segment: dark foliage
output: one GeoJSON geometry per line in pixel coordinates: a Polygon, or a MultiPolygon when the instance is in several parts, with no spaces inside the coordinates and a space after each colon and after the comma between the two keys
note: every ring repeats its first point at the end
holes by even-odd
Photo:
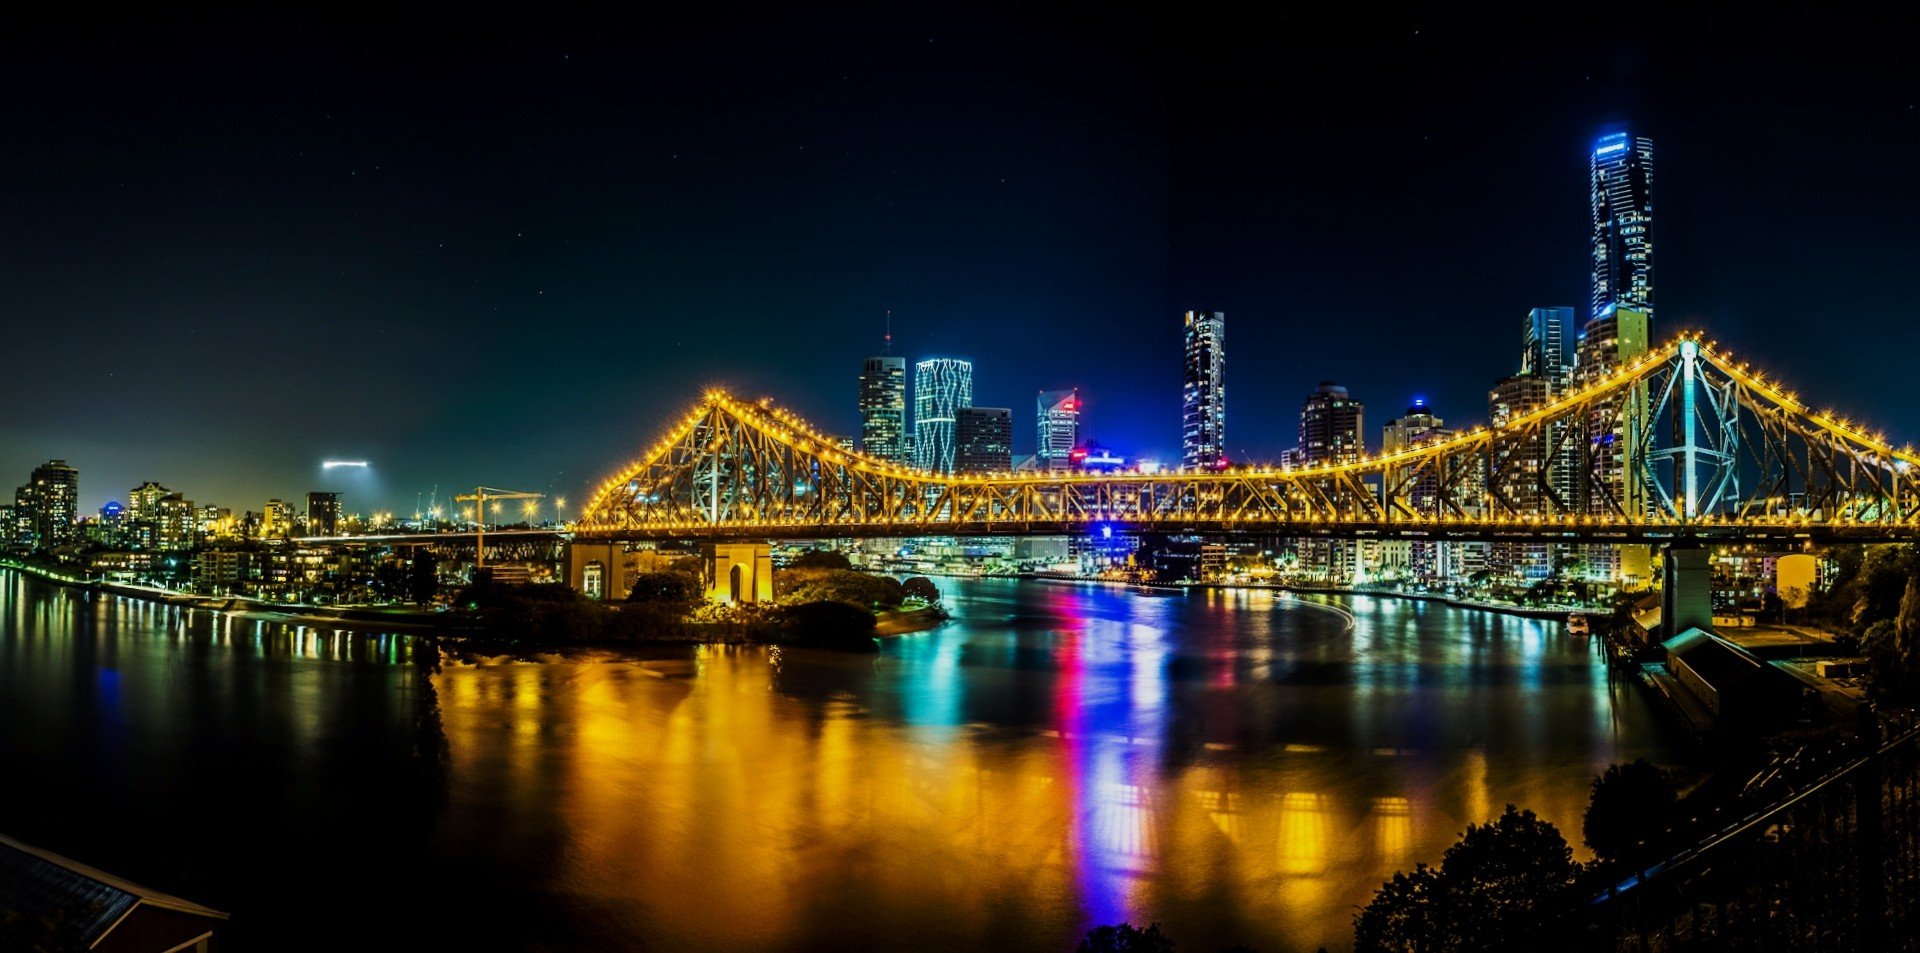
{"type": "Polygon", "coordinates": [[[778,635],[782,642],[815,647],[865,651],[877,651],[873,635],[877,620],[871,610],[835,601],[818,601],[783,607],[776,622],[778,635]]]}
{"type": "Polygon", "coordinates": [[[914,598],[928,604],[934,604],[941,601],[941,593],[937,585],[929,578],[922,576],[915,576],[904,580],[901,584],[904,596],[908,598],[914,598]]]}
{"type": "Polygon", "coordinates": [[[627,597],[627,602],[677,608],[682,611],[702,599],[700,580],[690,574],[675,570],[638,573],[627,597]]]}
{"type": "Polygon", "coordinates": [[[1124,923],[1094,928],[1077,947],[1077,953],[1171,953],[1175,947],[1173,941],[1161,932],[1157,923],[1143,930],[1124,923]]]}
{"type": "Polygon", "coordinates": [[[798,569],[847,570],[852,568],[851,562],[844,554],[829,550],[809,550],[791,561],[788,567],[798,569]]]}
{"type": "Polygon", "coordinates": [[[1584,818],[1582,832],[1584,841],[1600,858],[1631,863],[1644,859],[1674,820],[1677,806],[1677,787],[1665,772],[1641,758],[1628,764],[1611,766],[1593,781],[1591,799],[1584,818]]]}
{"type": "Polygon", "coordinates": [[[408,595],[413,603],[420,605],[427,605],[433,601],[439,590],[437,557],[423,547],[416,550],[409,567],[408,595]]]}
{"type": "Polygon", "coordinates": [[[1459,842],[1447,850],[1437,871],[1421,865],[1411,874],[1396,874],[1355,919],[1356,951],[1457,951],[1504,948],[1534,925],[1541,914],[1563,903],[1579,869],[1563,836],[1552,824],[1510,805],[1499,819],[1485,825],[1470,825],[1459,842]]]}
{"type": "Polygon", "coordinates": [[[848,569],[789,569],[775,574],[774,591],[777,602],[790,605],[826,601],[841,602],[862,608],[897,606],[904,600],[904,593],[900,583],[890,577],[874,575],[848,569]]]}

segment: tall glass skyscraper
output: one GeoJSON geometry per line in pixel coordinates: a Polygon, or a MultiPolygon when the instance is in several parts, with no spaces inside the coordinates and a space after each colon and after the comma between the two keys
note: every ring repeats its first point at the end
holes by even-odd
{"type": "Polygon", "coordinates": [[[1069,468],[1071,453],[1077,442],[1077,427],[1080,405],[1076,389],[1040,391],[1037,402],[1037,446],[1034,465],[1040,470],[1064,470],[1069,468]]]}
{"type": "Polygon", "coordinates": [[[1574,309],[1569,307],[1532,308],[1527,317],[1524,331],[1522,359],[1519,374],[1538,376],[1548,381],[1556,398],[1564,391],[1570,382],[1572,358],[1566,345],[1569,326],[1574,318],[1574,309]]]}
{"type": "Polygon", "coordinates": [[[1219,469],[1227,464],[1224,436],[1225,401],[1224,374],[1224,312],[1189,311],[1184,314],[1185,341],[1183,395],[1183,467],[1190,469],[1219,469]]]}
{"type": "Polygon", "coordinates": [[[1654,308],[1652,227],[1653,141],[1621,131],[1600,136],[1590,158],[1592,284],[1590,317],[1598,316],[1615,307],[1629,307],[1650,314],[1654,308]]]}
{"type": "Polygon", "coordinates": [[[920,468],[936,472],[952,472],[955,464],[956,424],[959,408],[972,406],[972,365],[969,361],[947,358],[937,358],[917,362],[915,370],[913,401],[916,463],[920,468]]]}
{"type": "Polygon", "coordinates": [[[907,424],[905,358],[890,356],[874,356],[865,359],[860,380],[859,407],[861,422],[861,451],[870,457],[906,465],[914,463],[907,451],[907,424]]]}

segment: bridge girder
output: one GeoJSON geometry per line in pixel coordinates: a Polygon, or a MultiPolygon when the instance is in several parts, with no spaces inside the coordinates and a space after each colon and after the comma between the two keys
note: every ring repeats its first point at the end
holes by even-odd
{"type": "Polygon", "coordinates": [[[1627,367],[1490,429],[1478,428],[1441,441],[1340,465],[1153,474],[1015,473],[939,474],[904,467],[841,448],[790,412],[713,390],[644,455],[599,487],[574,530],[593,538],[666,539],[1049,535],[1082,532],[1105,523],[1126,531],[1211,535],[1598,542],[1638,542],[1685,537],[1732,541],[1920,540],[1920,458],[1829,414],[1819,413],[1695,335],[1683,335],[1627,367]]]}

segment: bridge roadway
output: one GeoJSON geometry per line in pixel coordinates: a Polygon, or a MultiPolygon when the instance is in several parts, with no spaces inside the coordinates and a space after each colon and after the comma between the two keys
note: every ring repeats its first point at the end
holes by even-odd
{"type": "MultiPolygon", "coordinates": [[[[1902,542],[1920,539],[1920,524],[1878,522],[1821,522],[1802,520],[1709,520],[1631,523],[1551,521],[1399,521],[1326,523],[1126,521],[1093,519],[1073,521],[1016,522],[822,524],[801,522],[653,524],[636,528],[488,529],[486,539],[502,541],[793,541],[831,539],[942,537],[986,538],[1080,535],[1103,532],[1156,535],[1256,538],[1600,544],[1696,542],[1710,544],[1800,544],[1902,542]]],[[[295,538],[299,543],[472,543],[478,534],[468,531],[295,538]]]]}

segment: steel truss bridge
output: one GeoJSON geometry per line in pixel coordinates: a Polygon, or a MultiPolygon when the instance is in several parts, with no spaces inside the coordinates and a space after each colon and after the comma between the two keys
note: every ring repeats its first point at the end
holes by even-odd
{"type": "Polygon", "coordinates": [[[1828,411],[1818,411],[1697,334],[1684,334],[1623,367],[1570,389],[1558,400],[1444,439],[1336,465],[1143,474],[1032,472],[949,474],[918,470],[850,451],[769,401],[749,402],[712,390],[646,452],[599,487],[573,529],[583,538],[696,540],[964,535],[1006,536],[1081,533],[1104,525],[1125,532],[1293,537],[1517,540],[1597,543],[1696,539],[1708,541],[1883,541],[1920,539],[1920,458],[1828,411]]]}

